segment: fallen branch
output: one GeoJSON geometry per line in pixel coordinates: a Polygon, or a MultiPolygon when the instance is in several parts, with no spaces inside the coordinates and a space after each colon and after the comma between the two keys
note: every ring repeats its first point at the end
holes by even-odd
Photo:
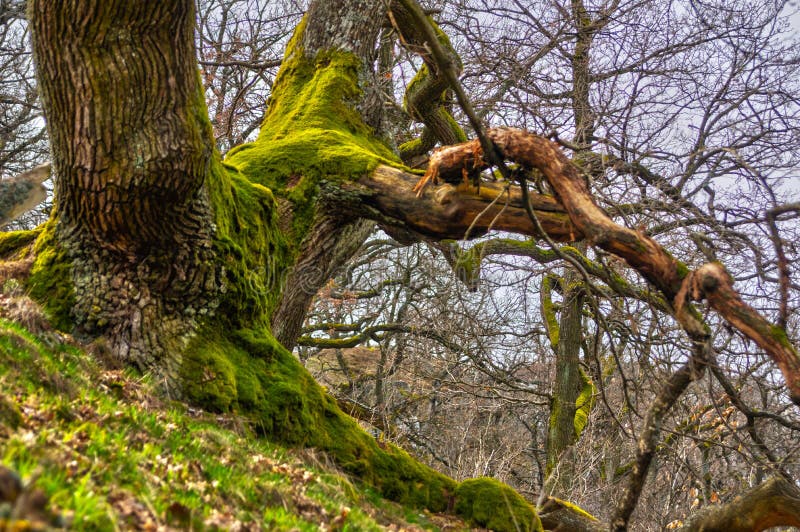
{"type": "MultiPolygon", "coordinates": [[[[695,344],[704,344],[710,334],[689,300],[704,300],[729,323],[760,346],[775,362],[783,373],[792,401],[800,406],[800,357],[781,327],[771,324],[754,309],[745,303],[733,288],[732,280],[721,265],[716,263],[706,264],[693,273],[668,253],[661,245],[643,233],[618,225],[597,205],[577,169],[555,143],[543,137],[519,129],[501,128],[488,131],[488,136],[509,160],[541,171],[563,206],[576,230],[592,244],[621,257],[662,293],[672,307],[674,316],[695,344]]],[[[448,182],[457,182],[463,173],[486,167],[480,142],[472,141],[438,150],[431,157],[428,171],[420,181],[422,187],[440,178],[448,182]]],[[[551,230],[543,225],[549,235],[551,230]]]]}

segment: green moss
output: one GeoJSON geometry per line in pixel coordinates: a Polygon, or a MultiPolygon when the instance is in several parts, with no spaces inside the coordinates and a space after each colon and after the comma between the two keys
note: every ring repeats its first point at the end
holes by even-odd
{"type": "Polygon", "coordinates": [[[598,519],[587,511],[576,505],[567,501],[553,497],[548,497],[548,499],[555,501],[558,505],[569,510],[570,511],[587,519],[595,521],[598,521],[598,519]]]}
{"type": "Polygon", "coordinates": [[[550,275],[543,276],[540,292],[541,310],[551,346],[555,349],[558,344],[560,336],[560,329],[553,302],[552,301],[552,285],[555,279],[550,275]]]}
{"type": "Polygon", "coordinates": [[[259,433],[276,442],[301,447],[310,446],[328,452],[343,470],[379,490],[383,496],[414,507],[440,511],[446,510],[448,498],[455,488],[455,482],[423,465],[395,446],[389,445],[381,446],[352,419],[341,411],[332,397],[318,384],[297,359],[281,345],[266,330],[244,329],[227,336],[221,332],[208,331],[194,339],[189,347],[181,374],[187,381],[186,390],[192,401],[217,411],[233,410],[251,420],[259,433]],[[204,377],[207,381],[193,385],[188,381],[204,377]]]}
{"type": "Polygon", "coordinates": [[[575,435],[576,441],[582,433],[588,421],[588,418],[594,406],[595,402],[596,387],[591,379],[583,368],[579,368],[582,381],[584,385],[576,401],[576,408],[574,420],[575,435]]]}
{"type": "Polygon", "coordinates": [[[35,230],[23,231],[18,231],[0,232],[0,258],[18,250],[32,242],[38,237],[41,232],[40,228],[35,230]]]}
{"type": "Polygon", "coordinates": [[[423,128],[422,134],[418,137],[403,143],[398,146],[398,150],[401,156],[404,161],[409,161],[414,157],[425,154],[435,146],[437,140],[429,128],[423,128]]]}
{"type": "Polygon", "coordinates": [[[225,343],[204,341],[192,343],[184,354],[180,375],[184,383],[184,392],[189,395],[194,403],[208,410],[216,412],[227,412],[237,398],[236,381],[235,377],[236,367],[228,357],[225,343]]]}
{"type": "Polygon", "coordinates": [[[249,181],[235,168],[215,160],[213,164],[208,187],[215,212],[216,232],[214,242],[217,259],[222,262],[224,274],[224,294],[216,315],[234,329],[245,327],[264,327],[268,325],[268,317],[274,308],[291,260],[291,253],[285,238],[278,226],[278,217],[276,201],[271,191],[263,186],[249,181]]]}
{"type": "Polygon", "coordinates": [[[676,265],[676,269],[678,274],[679,279],[685,279],[687,275],[688,275],[690,271],[688,267],[685,263],[675,260],[676,265]]]}
{"type": "Polygon", "coordinates": [[[783,346],[788,348],[792,351],[795,351],[793,346],[789,340],[788,336],[784,328],[775,324],[770,327],[773,338],[783,346]]]}
{"type": "Polygon", "coordinates": [[[423,84],[427,81],[430,76],[430,72],[426,64],[422,64],[422,65],[408,84],[404,93],[402,105],[405,110],[410,113],[412,112],[412,103],[409,98],[415,94],[423,84]]]}
{"type": "Polygon", "coordinates": [[[67,257],[66,250],[61,247],[55,236],[55,220],[52,219],[43,226],[42,231],[36,242],[34,250],[36,257],[29,277],[25,283],[31,297],[42,304],[45,311],[53,326],[66,332],[72,329],[71,310],[75,302],[75,297],[71,273],[71,263],[67,257]]]}
{"type": "Polygon", "coordinates": [[[494,479],[488,478],[478,478],[463,481],[456,490],[456,513],[475,525],[482,526],[500,532],[523,532],[543,531],[543,527],[533,506],[524,499],[510,487],[494,479]]]}
{"type": "Polygon", "coordinates": [[[277,196],[292,201],[294,214],[292,241],[298,245],[313,220],[314,206],[322,179],[353,180],[371,171],[379,164],[402,166],[395,154],[373,135],[372,130],[364,124],[355,105],[361,93],[359,86],[360,60],[352,54],[339,51],[327,51],[308,58],[298,43],[305,24],[301,23],[289,45],[280,71],[274,84],[268,111],[257,140],[230,150],[226,163],[234,166],[252,181],[269,187],[277,196]]]}

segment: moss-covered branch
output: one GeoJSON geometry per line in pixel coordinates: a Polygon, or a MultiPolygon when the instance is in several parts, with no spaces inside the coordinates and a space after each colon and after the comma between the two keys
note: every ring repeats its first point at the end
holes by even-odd
{"type": "MultiPolygon", "coordinates": [[[[449,81],[446,74],[431,54],[431,50],[426,44],[427,35],[407,5],[401,1],[395,1],[390,4],[389,18],[399,35],[402,44],[408,49],[420,55],[424,63],[406,89],[403,106],[412,118],[425,124],[421,137],[405,143],[399,147],[400,155],[403,161],[409,162],[415,157],[427,153],[438,142],[447,145],[467,140],[462,128],[455,121],[448,108],[448,96],[449,81]]],[[[442,32],[431,17],[426,17],[426,21],[434,30],[439,44],[448,56],[450,65],[459,72],[462,66],[459,58],[446,34],[442,32]]]]}

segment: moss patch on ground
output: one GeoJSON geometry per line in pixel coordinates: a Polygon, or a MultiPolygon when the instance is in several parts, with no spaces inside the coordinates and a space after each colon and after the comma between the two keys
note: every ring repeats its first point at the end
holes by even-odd
{"type": "MultiPolygon", "coordinates": [[[[157,400],[151,382],[131,372],[102,370],[67,337],[51,333],[37,337],[15,324],[0,320],[0,396],[5,417],[15,422],[0,424],[0,464],[16,471],[27,485],[25,491],[42,490],[48,499],[48,508],[72,529],[91,530],[164,528],[179,529],[230,529],[243,526],[253,530],[319,530],[319,526],[340,530],[375,530],[415,526],[434,530],[445,525],[464,530],[464,524],[454,519],[411,510],[377,497],[373,491],[361,489],[334,469],[323,465],[327,461],[323,454],[290,451],[256,436],[257,428],[236,415],[210,414],[176,403],[157,400]]],[[[36,525],[31,515],[21,515],[15,525],[36,525]]],[[[11,525],[0,511],[0,527],[11,525]]]]}
{"type": "Polygon", "coordinates": [[[544,530],[533,506],[524,499],[515,491],[506,485],[494,479],[488,478],[477,478],[463,481],[456,490],[456,512],[473,524],[489,528],[501,532],[535,532],[544,530]]]}

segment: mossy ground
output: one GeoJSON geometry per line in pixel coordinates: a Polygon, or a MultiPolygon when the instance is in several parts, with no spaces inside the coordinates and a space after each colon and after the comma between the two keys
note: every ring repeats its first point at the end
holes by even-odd
{"type": "MultiPolygon", "coordinates": [[[[244,420],[233,415],[212,415],[175,403],[158,400],[148,380],[129,372],[104,370],[66,338],[50,333],[37,337],[11,322],[0,321],[0,396],[4,422],[0,424],[0,463],[18,472],[23,479],[47,494],[51,509],[64,517],[72,529],[92,530],[160,528],[173,529],[230,529],[242,524],[254,530],[319,530],[322,525],[339,530],[381,530],[388,526],[433,529],[445,518],[390,503],[357,485],[330,466],[325,454],[289,451],[255,436],[256,429],[244,420]]],[[[456,529],[464,527],[450,518],[456,529]]]]}

